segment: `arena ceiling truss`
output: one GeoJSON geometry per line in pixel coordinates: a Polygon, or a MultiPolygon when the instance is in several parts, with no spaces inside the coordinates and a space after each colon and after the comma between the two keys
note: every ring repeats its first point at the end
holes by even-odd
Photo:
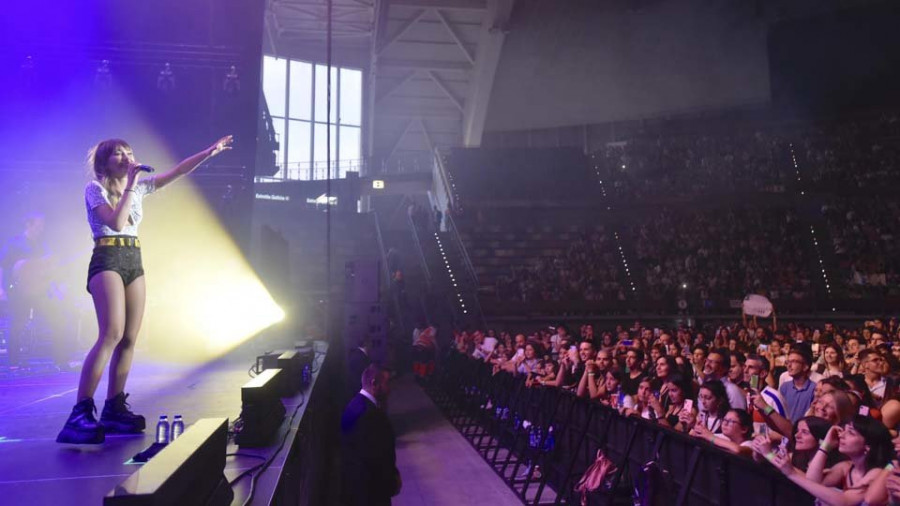
{"type": "MultiPolygon", "coordinates": [[[[480,145],[491,91],[514,0],[332,0],[333,51],[365,68],[368,76],[366,149],[371,158],[391,170],[425,170],[435,148],[480,145]]],[[[327,5],[325,0],[271,0],[267,17],[267,48],[274,48],[276,54],[308,54],[313,50],[321,56],[327,31],[327,5]]]]}

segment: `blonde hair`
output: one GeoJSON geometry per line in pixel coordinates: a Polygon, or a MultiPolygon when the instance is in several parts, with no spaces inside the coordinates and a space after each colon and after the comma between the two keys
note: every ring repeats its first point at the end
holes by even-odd
{"type": "Polygon", "coordinates": [[[109,174],[107,171],[107,163],[110,157],[118,148],[122,147],[132,151],[132,149],[126,141],[119,139],[107,139],[97,144],[89,150],[87,160],[93,176],[107,192],[111,206],[115,208],[118,202],[121,197],[120,193],[114,192],[109,184],[109,174]]]}

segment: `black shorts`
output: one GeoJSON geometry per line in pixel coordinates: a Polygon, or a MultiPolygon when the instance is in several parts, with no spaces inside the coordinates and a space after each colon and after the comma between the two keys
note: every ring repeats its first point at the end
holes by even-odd
{"type": "Polygon", "coordinates": [[[144,275],[140,246],[134,244],[134,238],[126,237],[130,245],[95,245],[89,266],[87,291],[90,292],[89,282],[94,275],[104,271],[114,271],[120,275],[126,287],[138,278],[144,275]]]}

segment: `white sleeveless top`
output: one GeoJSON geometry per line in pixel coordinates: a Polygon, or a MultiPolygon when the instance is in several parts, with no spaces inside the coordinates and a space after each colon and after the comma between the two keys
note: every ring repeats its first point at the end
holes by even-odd
{"type": "Polygon", "coordinates": [[[89,182],[85,189],[85,200],[88,222],[90,226],[93,239],[109,236],[130,236],[137,237],[138,227],[143,217],[142,206],[143,197],[155,191],[155,178],[151,177],[140,180],[136,183],[131,201],[131,208],[129,212],[130,219],[121,231],[116,231],[104,224],[96,210],[100,206],[104,204],[111,205],[107,190],[96,180],[89,182]]]}

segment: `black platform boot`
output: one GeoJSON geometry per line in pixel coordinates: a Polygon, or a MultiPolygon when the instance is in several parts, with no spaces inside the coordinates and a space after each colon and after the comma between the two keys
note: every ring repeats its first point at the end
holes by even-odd
{"type": "Polygon", "coordinates": [[[71,414],[57,438],[57,443],[88,444],[98,444],[103,443],[105,439],[104,428],[100,425],[95,417],[96,409],[93,399],[89,398],[79,402],[74,406],[71,414]]]}
{"type": "Polygon", "coordinates": [[[129,409],[129,405],[126,401],[128,394],[121,392],[113,398],[106,400],[104,407],[101,414],[100,423],[108,433],[123,433],[128,434],[139,433],[144,431],[146,424],[145,419],[142,415],[138,415],[134,413],[129,409]]]}

